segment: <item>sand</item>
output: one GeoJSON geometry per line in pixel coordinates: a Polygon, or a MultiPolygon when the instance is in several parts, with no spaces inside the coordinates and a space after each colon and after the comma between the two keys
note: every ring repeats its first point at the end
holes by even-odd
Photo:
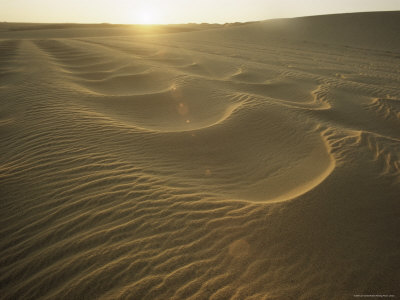
{"type": "Polygon", "coordinates": [[[143,26],[58,24],[0,24],[0,194],[1,202],[0,235],[0,299],[353,299],[355,295],[400,295],[400,12],[380,12],[285,19],[244,24],[206,25],[143,26]]]}

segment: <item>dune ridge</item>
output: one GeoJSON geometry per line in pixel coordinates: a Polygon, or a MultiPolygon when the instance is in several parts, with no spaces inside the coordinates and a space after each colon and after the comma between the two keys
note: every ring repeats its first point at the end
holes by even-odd
{"type": "Polygon", "coordinates": [[[400,85],[398,40],[399,11],[313,17],[257,22],[235,26],[189,25],[142,31],[112,26],[34,26],[0,31],[0,199],[0,299],[348,299],[360,294],[400,295],[399,275],[400,115],[400,85]]]}

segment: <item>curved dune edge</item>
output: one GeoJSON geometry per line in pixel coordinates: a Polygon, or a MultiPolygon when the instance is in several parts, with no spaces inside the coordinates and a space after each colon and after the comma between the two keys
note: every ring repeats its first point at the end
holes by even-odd
{"type": "Polygon", "coordinates": [[[336,160],[330,152],[330,146],[322,135],[322,144],[315,148],[309,156],[302,160],[300,164],[293,168],[285,174],[263,180],[256,184],[249,186],[251,190],[260,190],[251,195],[251,197],[240,197],[245,201],[257,203],[278,203],[292,200],[309,192],[324,182],[336,168],[336,160]]]}
{"type": "Polygon", "coordinates": [[[244,104],[241,102],[239,103],[229,104],[224,110],[220,112],[216,118],[211,117],[207,119],[200,122],[187,122],[186,118],[181,118],[180,124],[173,124],[175,125],[167,124],[163,124],[163,126],[157,125],[151,125],[147,124],[146,119],[142,120],[142,121],[135,119],[128,120],[127,118],[121,117],[121,115],[117,113],[111,113],[98,108],[96,113],[92,112],[90,107],[85,105],[84,111],[90,111],[90,114],[96,114],[104,120],[118,125],[127,128],[133,128],[137,130],[145,132],[166,134],[171,133],[179,133],[195,131],[201,130],[213,127],[223,123],[224,122],[229,119],[232,114],[239,109],[244,104]]]}
{"type": "MultiPolygon", "coordinates": [[[[77,101],[84,111],[98,114],[120,126],[133,128],[145,131],[162,133],[195,131],[212,127],[224,122],[246,102],[246,98],[239,95],[233,95],[226,93],[215,94],[211,96],[201,90],[190,84],[183,89],[173,84],[168,88],[155,92],[141,93],[130,95],[111,95],[97,94],[91,90],[87,89],[86,92],[89,97],[77,101]]],[[[78,85],[82,89],[86,88],[78,85]]]]}
{"type": "Polygon", "coordinates": [[[186,121],[182,125],[182,127],[178,128],[172,127],[168,129],[166,126],[162,127],[153,127],[153,128],[143,125],[139,124],[135,124],[134,127],[142,129],[148,131],[163,133],[182,132],[187,132],[200,130],[210,128],[217,125],[221,124],[227,120],[228,120],[231,115],[243,105],[243,103],[237,103],[235,104],[231,104],[228,106],[226,108],[215,121],[209,120],[197,123],[187,123],[186,121]]]}
{"type": "Polygon", "coordinates": [[[276,203],[281,202],[288,201],[292,200],[309,192],[324,182],[330,175],[334,170],[336,166],[335,160],[332,159],[329,164],[329,165],[325,171],[324,171],[318,176],[312,179],[300,186],[296,187],[292,189],[288,192],[270,200],[267,201],[270,203],[276,203]]]}
{"type": "Polygon", "coordinates": [[[76,83],[98,94],[111,95],[134,95],[148,93],[147,94],[160,92],[167,90],[173,84],[168,80],[168,76],[165,74],[155,72],[145,71],[145,72],[129,74],[119,75],[114,74],[106,78],[98,80],[89,80],[85,79],[75,80],[76,83]],[[157,86],[155,88],[153,82],[157,82],[157,86]]]}

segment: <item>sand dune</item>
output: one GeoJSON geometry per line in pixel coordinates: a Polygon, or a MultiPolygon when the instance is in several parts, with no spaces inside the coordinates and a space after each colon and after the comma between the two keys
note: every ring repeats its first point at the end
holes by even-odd
{"type": "Polygon", "coordinates": [[[0,238],[0,299],[351,299],[360,294],[400,295],[399,199],[400,193],[400,12],[384,12],[311,17],[229,25],[194,25],[143,27],[108,25],[0,25],[0,193],[1,199],[0,238]]]}

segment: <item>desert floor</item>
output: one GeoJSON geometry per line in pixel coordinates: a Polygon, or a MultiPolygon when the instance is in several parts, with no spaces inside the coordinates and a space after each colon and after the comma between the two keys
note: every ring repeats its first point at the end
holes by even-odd
{"type": "Polygon", "coordinates": [[[355,295],[400,295],[400,12],[382,12],[296,18],[242,24],[151,26],[56,24],[0,24],[0,299],[353,299],[355,295]]]}

